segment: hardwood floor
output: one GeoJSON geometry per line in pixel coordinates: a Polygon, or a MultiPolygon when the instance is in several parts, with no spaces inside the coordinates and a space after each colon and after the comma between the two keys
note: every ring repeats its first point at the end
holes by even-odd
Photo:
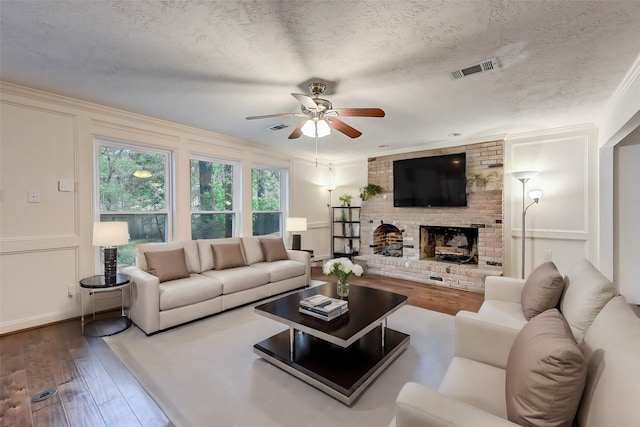
{"type": "Polygon", "coordinates": [[[168,419],[101,338],[83,336],[80,332],[80,321],[76,319],[18,333],[6,335],[0,338],[0,426],[170,426],[168,419]],[[30,403],[31,396],[50,389],[57,389],[57,395],[38,403],[30,403]]]}
{"type": "MultiPolygon", "coordinates": [[[[80,323],[79,319],[59,323],[0,337],[0,426],[74,426],[172,426],[170,422],[154,402],[101,338],[83,336],[80,332],[80,323]],[[30,403],[30,397],[49,389],[57,389],[57,395],[38,403],[30,403]]],[[[483,300],[482,294],[422,284],[404,280],[372,275],[352,278],[351,284],[388,290],[409,296],[409,304],[454,315],[460,310],[477,311],[483,300]]],[[[329,281],[318,266],[312,269],[312,279],[329,281]]]]}
{"type": "MultiPolygon", "coordinates": [[[[408,304],[435,311],[453,315],[462,310],[477,312],[484,299],[484,294],[431,285],[378,275],[364,275],[360,277],[353,276],[349,282],[354,285],[360,285],[389,291],[408,296],[408,304]]],[[[335,282],[335,278],[324,276],[321,267],[312,267],[312,279],[324,281],[335,282]]]]}

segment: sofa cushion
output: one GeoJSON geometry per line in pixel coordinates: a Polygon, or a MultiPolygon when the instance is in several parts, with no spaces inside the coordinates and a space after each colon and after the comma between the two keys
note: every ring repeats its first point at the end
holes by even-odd
{"type": "Polygon", "coordinates": [[[196,241],[199,255],[199,259],[201,270],[198,272],[202,272],[214,269],[214,261],[213,256],[212,245],[216,244],[237,243],[241,243],[241,238],[220,238],[216,239],[200,239],[196,241]]]}
{"type": "Polygon", "coordinates": [[[270,282],[276,282],[290,278],[302,276],[306,273],[306,269],[305,265],[297,261],[293,261],[288,259],[284,260],[269,262],[264,262],[253,264],[252,267],[269,272],[270,282]]]}
{"type": "Polygon", "coordinates": [[[147,251],[144,253],[149,273],[157,277],[161,283],[177,279],[188,278],[189,276],[189,272],[186,264],[184,248],[178,248],[178,249],[159,251],[147,251]]]}
{"type": "Polygon", "coordinates": [[[199,251],[195,241],[191,240],[192,241],[175,242],[147,243],[136,245],[136,263],[137,267],[144,271],[148,272],[148,268],[144,254],[145,252],[150,251],[156,252],[157,251],[171,250],[180,248],[184,248],[186,265],[189,273],[200,273],[200,268],[199,251]]]}
{"type": "Polygon", "coordinates": [[[633,311],[623,296],[616,296],[609,301],[596,317],[587,332],[581,345],[587,364],[587,381],[576,419],[581,427],[618,426],[636,426],[640,417],[640,403],[638,397],[640,393],[640,319],[633,311]]]}
{"type": "Polygon", "coordinates": [[[247,263],[247,265],[251,265],[260,262],[264,262],[266,259],[264,255],[262,246],[260,241],[269,237],[265,236],[248,236],[242,238],[242,243],[247,263]]]}
{"type": "Polygon", "coordinates": [[[582,341],[585,333],[601,309],[616,294],[615,285],[604,276],[587,260],[583,259],[575,264],[568,272],[565,278],[564,292],[560,301],[560,310],[569,324],[578,344],[582,341]]]}
{"type": "Polygon", "coordinates": [[[266,262],[269,262],[283,260],[288,260],[288,256],[282,239],[264,238],[259,240],[260,242],[265,259],[266,262]]]}
{"type": "Polygon", "coordinates": [[[220,296],[222,293],[222,284],[216,279],[196,274],[191,274],[189,278],[173,280],[173,281],[161,283],[159,288],[160,306],[160,311],[186,306],[204,301],[220,296]]]}
{"type": "Polygon", "coordinates": [[[506,418],[505,387],[505,370],[497,367],[463,357],[454,357],[450,363],[446,373],[439,387],[438,392],[466,403],[502,418],[506,418]]]}
{"type": "Polygon", "coordinates": [[[246,265],[241,246],[239,243],[231,243],[229,244],[216,244],[212,245],[212,249],[214,262],[214,266],[215,270],[222,270],[237,267],[241,267],[246,265]]]}
{"type": "Polygon", "coordinates": [[[533,317],[549,309],[557,307],[559,301],[564,288],[563,278],[552,261],[548,261],[535,268],[528,277],[523,287],[521,297],[522,308],[526,319],[529,320],[533,317]]]}
{"type": "Polygon", "coordinates": [[[583,355],[575,340],[568,324],[558,310],[554,308],[546,311],[534,317],[525,325],[516,338],[509,354],[506,370],[506,404],[508,419],[520,425],[533,426],[569,426],[574,418],[584,388],[586,376],[586,366],[583,355]]]}
{"type": "Polygon", "coordinates": [[[206,276],[214,278],[223,284],[223,293],[225,295],[264,285],[269,283],[269,273],[263,270],[248,266],[222,270],[212,270],[201,273],[206,276]]]}

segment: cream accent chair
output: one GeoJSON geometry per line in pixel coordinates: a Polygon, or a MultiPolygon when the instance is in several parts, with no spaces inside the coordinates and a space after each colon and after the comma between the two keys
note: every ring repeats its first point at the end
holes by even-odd
{"type": "MultiPolygon", "coordinates": [[[[487,278],[486,299],[479,313],[459,312],[455,319],[455,355],[437,391],[415,383],[407,383],[400,392],[396,402],[396,416],[389,427],[446,426],[471,426],[476,427],[513,426],[517,425],[507,420],[505,380],[507,360],[513,343],[526,322],[519,300],[524,280],[487,278]]],[[[613,286],[586,259],[576,264],[565,277],[565,285],[559,306],[587,362],[587,380],[575,420],[579,427],[614,426],[618,427],[637,426],[640,419],[640,320],[621,295],[612,298],[613,286]]]]}
{"type": "MultiPolygon", "coordinates": [[[[604,276],[587,259],[582,259],[570,267],[564,278],[564,289],[558,307],[570,325],[575,338],[578,343],[582,341],[585,332],[595,317],[608,301],[615,296],[616,292],[615,286],[604,276]]],[[[525,280],[507,277],[487,276],[485,284],[485,299],[477,314],[480,317],[494,320],[507,327],[520,329],[527,323],[521,301],[525,280]]]]}
{"type": "MultiPolygon", "coordinates": [[[[507,420],[505,391],[506,365],[511,343],[516,339],[512,328],[506,328],[491,320],[471,318],[463,314],[456,316],[456,351],[443,380],[437,391],[415,383],[407,383],[400,392],[396,402],[396,417],[389,427],[445,427],[458,426],[483,427],[517,426],[507,420]]],[[[579,427],[636,427],[640,418],[640,321],[621,295],[610,300],[596,317],[587,331],[580,346],[587,362],[587,380],[575,420],[579,427]]]]}

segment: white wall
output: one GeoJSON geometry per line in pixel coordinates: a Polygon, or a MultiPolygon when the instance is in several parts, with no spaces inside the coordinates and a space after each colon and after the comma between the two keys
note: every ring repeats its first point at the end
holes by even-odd
{"type": "MultiPolygon", "coordinates": [[[[522,184],[510,175],[511,171],[534,170],[540,173],[526,184],[526,194],[533,189],[542,189],[544,194],[539,204],[530,207],[526,215],[525,277],[538,265],[551,258],[562,272],[578,259],[587,258],[595,265],[599,265],[598,154],[597,131],[592,125],[507,136],[505,143],[505,257],[504,276],[521,277],[521,240],[522,184]]],[[[528,205],[531,200],[525,195],[528,205]]]]}
{"type": "MultiPolygon", "coordinates": [[[[309,230],[302,235],[303,246],[320,258],[329,257],[329,198],[320,186],[326,161],[316,167],[310,159],[261,147],[238,139],[8,84],[0,83],[1,139],[0,144],[0,334],[78,316],[80,312],[78,297],[67,298],[68,285],[77,286],[78,280],[96,273],[95,250],[91,245],[91,234],[94,217],[93,194],[93,150],[95,137],[140,143],[174,150],[177,160],[177,202],[175,240],[190,239],[189,162],[191,153],[236,159],[243,164],[243,210],[250,212],[250,171],[253,164],[269,163],[291,168],[291,215],[308,217],[309,230]],[[76,191],[69,193],[57,191],[58,180],[73,180],[76,191]],[[27,204],[27,190],[40,190],[40,204],[27,204]]],[[[546,192],[540,205],[531,207],[527,219],[527,271],[545,260],[545,252],[551,251],[553,259],[562,271],[578,257],[587,257],[608,276],[613,276],[614,253],[613,234],[613,146],[638,127],[640,99],[638,61],[611,102],[610,115],[602,123],[607,135],[600,138],[601,153],[598,160],[598,134],[593,127],[579,127],[508,136],[505,140],[505,275],[518,277],[520,269],[520,228],[521,184],[514,179],[508,179],[507,172],[522,169],[539,169],[541,173],[527,188],[540,187],[546,192]],[[623,112],[627,120],[620,122],[617,112],[623,112]]],[[[354,204],[359,205],[359,188],[367,183],[367,158],[355,161],[335,162],[337,188],[332,193],[332,205],[339,205],[338,196],[347,192],[355,196],[354,204]]],[[[636,278],[635,261],[616,263],[616,275],[631,284],[627,277],[636,278]]],[[[616,233],[621,236],[638,225],[624,218],[616,233]]],[[[637,253],[637,245],[629,247],[618,238],[616,252],[637,253]]],[[[637,198],[637,189],[623,189],[616,199],[637,198]]],[[[241,227],[244,234],[251,233],[251,217],[245,214],[241,227]]],[[[637,156],[637,148],[625,149],[624,156],[637,156]]],[[[621,180],[629,168],[627,164],[616,176],[621,180]]]]}
{"type": "MultiPolygon", "coordinates": [[[[289,168],[291,187],[290,211],[292,215],[308,217],[311,230],[303,236],[303,246],[320,254],[328,254],[329,241],[328,232],[315,234],[315,228],[328,226],[328,197],[319,184],[321,167],[317,168],[304,158],[225,136],[9,84],[2,82],[0,88],[0,118],[2,125],[0,140],[1,173],[0,214],[0,334],[79,316],[81,303],[78,297],[70,298],[66,294],[69,286],[76,288],[80,279],[97,273],[96,251],[91,244],[92,225],[95,218],[93,192],[94,139],[101,138],[143,144],[172,150],[176,157],[176,214],[173,240],[190,240],[190,157],[192,153],[238,160],[243,166],[242,188],[244,212],[251,212],[251,167],[255,164],[270,164],[289,168]],[[59,180],[71,180],[75,187],[73,192],[60,192],[57,185],[59,180]],[[27,203],[28,190],[40,191],[41,203],[27,203]]],[[[251,214],[242,218],[242,235],[251,235],[251,214]]],[[[119,298],[107,296],[99,301],[98,309],[108,307],[119,298]]]]}
{"type": "Polygon", "coordinates": [[[640,304],[640,263],[638,259],[640,255],[640,191],[637,186],[640,181],[640,133],[640,126],[635,131],[624,139],[621,143],[617,144],[614,151],[614,278],[620,292],[631,303],[640,304]]]}

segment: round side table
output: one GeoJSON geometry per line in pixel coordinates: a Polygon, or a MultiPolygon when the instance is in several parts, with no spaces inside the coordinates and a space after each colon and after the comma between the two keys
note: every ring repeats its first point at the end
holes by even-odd
{"type": "Polygon", "coordinates": [[[132,322],[125,313],[125,308],[124,289],[130,294],[130,276],[123,274],[118,274],[114,277],[107,278],[103,275],[98,275],[85,278],[79,281],[81,288],[81,316],[82,334],[89,336],[95,336],[100,337],[113,335],[125,330],[131,326],[132,322]],[[121,316],[107,318],[95,319],[95,293],[120,291],[121,295],[121,316]],[[93,319],[85,324],[84,315],[84,306],[83,289],[86,289],[91,297],[93,319]]]}

